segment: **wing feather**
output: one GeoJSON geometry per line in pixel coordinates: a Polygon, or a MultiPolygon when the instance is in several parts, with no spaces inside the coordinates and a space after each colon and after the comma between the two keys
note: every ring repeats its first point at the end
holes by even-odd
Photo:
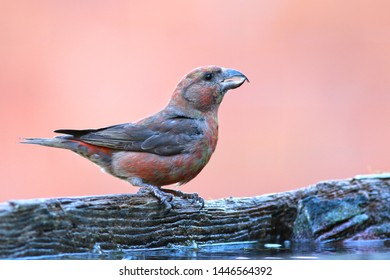
{"type": "Polygon", "coordinates": [[[140,124],[134,123],[122,124],[99,129],[75,130],[66,129],[56,130],[55,132],[71,135],[71,139],[79,140],[89,144],[105,147],[118,150],[143,152],[147,152],[165,156],[170,156],[188,152],[193,148],[194,142],[198,140],[204,135],[200,124],[201,120],[179,116],[175,116],[159,122],[153,122],[149,124],[140,124]]]}

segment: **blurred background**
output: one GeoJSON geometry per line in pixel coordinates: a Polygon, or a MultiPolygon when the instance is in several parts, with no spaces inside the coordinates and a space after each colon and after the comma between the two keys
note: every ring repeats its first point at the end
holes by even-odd
{"type": "Polygon", "coordinates": [[[226,95],[219,112],[220,133],[218,146],[208,165],[194,180],[180,188],[186,192],[197,192],[206,199],[234,196],[250,196],[290,190],[325,180],[353,177],[358,174],[390,171],[390,1],[371,1],[248,0],[145,1],[40,1],[0,0],[0,112],[1,122],[0,201],[31,198],[127,193],[133,193],[138,190],[125,182],[103,173],[93,164],[69,151],[17,143],[21,137],[54,137],[52,131],[59,128],[95,128],[137,120],[161,110],[167,103],[178,81],[188,72],[198,66],[214,64],[237,69],[246,74],[252,82],[226,95]]]}

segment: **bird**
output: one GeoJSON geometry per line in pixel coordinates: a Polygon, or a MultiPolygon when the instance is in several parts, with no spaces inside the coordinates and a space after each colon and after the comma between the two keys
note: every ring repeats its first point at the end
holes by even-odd
{"type": "Polygon", "coordinates": [[[52,138],[24,138],[21,143],[40,145],[71,150],[99,166],[106,172],[118,178],[125,180],[134,186],[144,188],[154,196],[167,208],[171,208],[170,202],[175,195],[200,201],[203,207],[204,201],[195,194],[191,195],[161,187],[173,184],[183,185],[197,176],[209,161],[216,147],[218,139],[218,109],[227,91],[240,87],[245,81],[249,82],[248,78],[238,70],[211,65],[196,68],[191,71],[180,80],[167,105],[159,112],[135,122],[121,124],[95,129],[78,130],[74,129],[58,129],[53,132],[63,134],[52,138]]]}

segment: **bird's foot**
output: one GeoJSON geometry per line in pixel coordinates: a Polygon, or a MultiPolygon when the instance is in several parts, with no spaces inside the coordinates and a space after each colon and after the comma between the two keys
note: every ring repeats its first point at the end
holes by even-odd
{"type": "Polygon", "coordinates": [[[129,180],[129,181],[132,185],[141,187],[140,191],[138,191],[142,193],[146,190],[156,198],[160,201],[159,202],[166,210],[168,212],[172,209],[172,205],[171,203],[173,199],[173,195],[165,192],[158,187],[153,185],[144,183],[141,179],[135,178],[133,178],[129,180]]]}
{"type": "Polygon", "coordinates": [[[191,204],[198,203],[200,204],[200,211],[204,206],[204,199],[196,193],[185,193],[179,190],[165,189],[149,184],[145,183],[142,179],[138,178],[130,178],[128,181],[135,186],[141,187],[140,192],[148,191],[150,193],[159,200],[160,204],[162,204],[168,213],[173,207],[172,203],[174,197],[178,197],[185,200],[190,200],[191,204]]]}
{"type": "Polygon", "coordinates": [[[172,205],[171,203],[173,199],[173,195],[165,192],[163,191],[159,188],[155,186],[151,185],[145,187],[151,194],[159,200],[159,203],[163,205],[167,212],[168,212],[172,209],[172,205]]]}
{"type": "Polygon", "coordinates": [[[159,189],[162,191],[181,198],[184,199],[192,200],[192,204],[197,202],[201,204],[200,210],[201,209],[204,207],[204,199],[201,197],[196,193],[185,193],[179,190],[165,189],[165,188],[163,189],[159,189]]]}

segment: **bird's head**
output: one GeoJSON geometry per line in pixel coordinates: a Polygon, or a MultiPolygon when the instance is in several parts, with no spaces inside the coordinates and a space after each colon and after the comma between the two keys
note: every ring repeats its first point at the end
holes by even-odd
{"type": "Polygon", "coordinates": [[[227,91],[233,89],[237,88],[242,85],[245,81],[249,81],[247,77],[237,70],[225,68],[217,66],[203,66],[205,67],[200,67],[193,70],[184,77],[182,79],[179,83],[172,97],[170,104],[171,105],[182,107],[186,109],[194,109],[198,111],[205,112],[215,109],[217,109],[227,91]]]}

